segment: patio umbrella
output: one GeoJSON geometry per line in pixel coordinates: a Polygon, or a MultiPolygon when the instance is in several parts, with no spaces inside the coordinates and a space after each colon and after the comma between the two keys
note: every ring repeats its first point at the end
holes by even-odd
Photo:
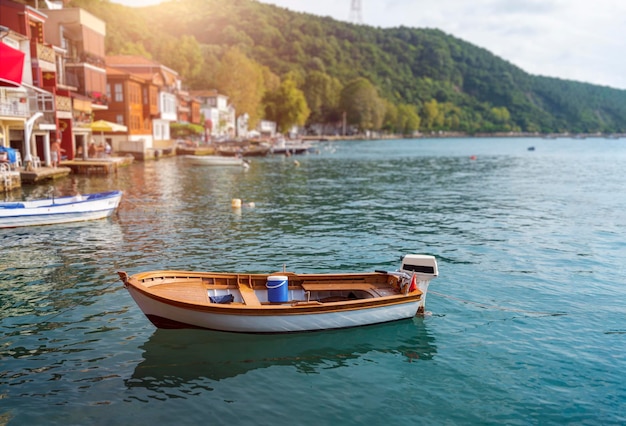
{"type": "MultiPolygon", "coordinates": [[[[85,126],[90,129],[94,132],[99,131],[101,135],[102,142],[104,145],[104,132],[125,132],[128,130],[126,126],[104,120],[99,120],[91,123],[85,126]]],[[[83,146],[83,159],[87,159],[87,146],[83,146]]]]}
{"type": "Polygon", "coordinates": [[[87,126],[93,131],[108,132],[127,132],[127,127],[123,125],[111,122],[104,120],[99,120],[91,123],[87,126]]]}

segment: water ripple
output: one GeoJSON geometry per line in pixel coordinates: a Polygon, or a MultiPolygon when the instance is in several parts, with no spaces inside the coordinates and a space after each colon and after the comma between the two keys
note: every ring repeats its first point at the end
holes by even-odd
{"type": "MultiPolygon", "coordinates": [[[[621,408],[626,400],[622,379],[626,367],[624,234],[626,148],[612,140],[562,141],[499,139],[448,139],[408,141],[358,141],[320,147],[321,154],[299,157],[299,168],[288,158],[253,159],[251,169],[188,167],[181,157],[134,164],[112,176],[72,177],[54,183],[59,194],[123,188],[124,197],[117,216],[104,221],[28,229],[0,230],[3,253],[0,259],[0,424],[124,424],[140,410],[145,423],[260,423],[263,418],[275,424],[358,424],[543,423],[618,424],[626,422],[621,408]],[[285,268],[300,272],[357,271],[397,268],[402,253],[431,253],[438,257],[441,276],[431,284],[426,317],[377,327],[293,336],[237,336],[193,330],[181,331],[154,330],[117,280],[117,270],[182,269],[270,272],[285,268]],[[233,210],[231,198],[242,198],[245,207],[233,210]]],[[[35,196],[50,188],[24,188],[22,196],[35,196]]]]}

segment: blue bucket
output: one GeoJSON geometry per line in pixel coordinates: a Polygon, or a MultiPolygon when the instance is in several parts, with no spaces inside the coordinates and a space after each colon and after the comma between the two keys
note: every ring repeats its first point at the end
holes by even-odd
{"type": "Polygon", "coordinates": [[[266,285],[268,292],[268,302],[277,302],[279,303],[288,301],[288,276],[268,276],[267,279],[266,285]]]}

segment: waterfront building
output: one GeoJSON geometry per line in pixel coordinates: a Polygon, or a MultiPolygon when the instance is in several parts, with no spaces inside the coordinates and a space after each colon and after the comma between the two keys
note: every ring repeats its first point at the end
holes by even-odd
{"type": "MultiPolygon", "coordinates": [[[[8,122],[2,118],[0,125],[5,144],[19,151],[24,163],[51,165],[50,142],[58,137],[67,159],[74,159],[78,147],[90,137],[91,131],[84,125],[90,123],[94,110],[106,110],[107,103],[104,93],[106,81],[106,73],[104,67],[104,40],[106,33],[105,22],[83,10],[76,8],[64,9],[61,4],[49,3],[56,8],[38,9],[10,0],[0,0],[0,24],[21,37],[18,41],[19,48],[24,54],[24,68],[17,89],[22,94],[20,98],[21,107],[12,109],[18,113],[8,122]]],[[[7,101],[11,96],[5,91],[1,98],[7,101]]]]}
{"type": "Polygon", "coordinates": [[[62,109],[68,100],[61,96],[57,100],[54,93],[43,87],[44,83],[43,76],[48,72],[56,70],[56,55],[52,46],[45,41],[44,27],[47,17],[44,13],[23,4],[8,0],[0,0],[0,46],[2,57],[0,65],[0,146],[15,150],[18,160],[15,164],[21,166],[39,164],[41,156],[49,165],[50,157],[50,141],[56,134],[58,127],[57,102],[62,109]]]}
{"type": "Polygon", "coordinates": [[[217,140],[231,138],[235,136],[235,110],[233,106],[228,103],[228,96],[218,93],[217,90],[197,90],[195,91],[189,91],[191,95],[200,100],[200,111],[205,120],[205,129],[207,133],[207,139],[217,140]]]}
{"type": "Polygon", "coordinates": [[[46,10],[48,20],[45,29],[46,39],[58,49],[56,72],[50,71],[43,75],[44,87],[54,92],[57,97],[57,113],[61,145],[69,159],[75,158],[79,146],[86,146],[92,135],[88,125],[92,120],[95,112],[108,110],[108,100],[105,93],[106,83],[106,72],[104,59],[106,28],[105,22],[82,9],[76,8],[59,8],[46,10]],[[65,98],[65,105],[59,105],[60,96],[65,98]]]}
{"type": "MultiPolygon", "coordinates": [[[[107,67],[115,69],[142,78],[147,82],[142,89],[141,95],[144,108],[144,125],[151,124],[150,134],[145,133],[141,135],[129,133],[128,138],[129,143],[119,147],[121,152],[129,152],[142,159],[151,157],[163,152],[174,151],[174,143],[170,134],[170,123],[178,121],[178,102],[177,95],[181,89],[182,82],[177,72],[155,61],[136,55],[115,55],[106,57],[107,67]],[[154,100],[158,109],[154,109],[154,100]]],[[[123,90],[123,87],[109,84],[109,91],[113,97],[117,96],[116,91],[123,90]]],[[[95,116],[98,120],[106,114],[96,112],[95,116]]]]}

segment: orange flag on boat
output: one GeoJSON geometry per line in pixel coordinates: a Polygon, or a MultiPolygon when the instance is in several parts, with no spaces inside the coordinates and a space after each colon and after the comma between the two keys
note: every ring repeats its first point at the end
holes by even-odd
{"type": "Polygon", "coordinates": [[[416,276],[414,272],[411,279],[411,282],[409,288],[409,292],[410,292],[414,291],[418,289],[416,281],[416,276]]]}

